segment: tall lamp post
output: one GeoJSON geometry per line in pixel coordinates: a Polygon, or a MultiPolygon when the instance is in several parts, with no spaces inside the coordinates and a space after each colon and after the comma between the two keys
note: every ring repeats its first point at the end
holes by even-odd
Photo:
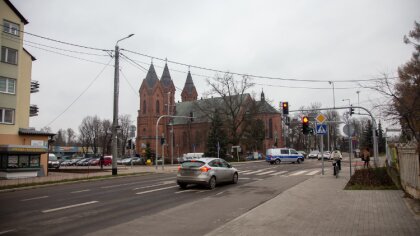
{"type": "Polygon", "coordinates": [[[334,82],[332,81],[328,81],[331,86],[332,84],[333,92],[333,108],[335,108],[335,93],[334,82]]]}
{"type": "Polygon", "coordinates": [[[119,127],[118,124],[118,107],[119,85],[119,48],[118,43],[123,40],[131,37],[135,34],[131,34],[117,41],[115,47],[115,51],[114,80],[114,91],[113,112],[113,117],[112,138],[113,136],[112,143],[112,175],[117,175],[117,167],[118,145],[118,141],[117,132],[119,127]]]}

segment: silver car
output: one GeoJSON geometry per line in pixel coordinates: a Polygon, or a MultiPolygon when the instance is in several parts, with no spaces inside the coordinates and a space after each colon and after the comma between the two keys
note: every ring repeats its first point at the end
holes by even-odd
{"type": "Polygon", "coordinates": [[[214,189],[217,183],[225,182],[229,182],[235,184],[238,182],[238,172],[236,168],[232,167],[229,163],[222,159],[216,158],[199,158],[201,159],[189,160],[182,163],[178,170],[177,179],[177,184],[183,189],[187,188],[187,184],[198,184],[207,186],[210,189],[214,189]]]}

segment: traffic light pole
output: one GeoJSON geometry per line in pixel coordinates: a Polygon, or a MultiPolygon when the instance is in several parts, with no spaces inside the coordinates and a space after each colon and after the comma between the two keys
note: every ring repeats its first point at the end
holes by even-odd
{"type": "Polygon", "coordinates": [[[376,167],[379,165],[378,152],[378,143],[376,135],[376,130],[377,124],[375,119],[371,112],[367,109],[363,107],[359,106],[347,106],[345,107],[323,108],[315,109],[292,110],[289,112],[294,112],[311,111],[318,111],[335,109],[338,110],[343,109],[347,109],[356,108],[361,109],[367,112],[370,117],[371,117],[372,121],[372,135],[373,141],[374,159],[374,163],[376,167]]]}
{"type": "MultiPolygon", "coordinates": [[[[163,115],[159,117],[156,123],[156,138],[155,143],[156,141],[155,158],[155,163],[156,171],[158,168],[158,134],[158,126],[161,119],[165,117],[176,118],[181,118],[192,119],[196,117],[190,116],[179,116],[167,115],[163,115]]],[[[162,157],[162,170],[164,170],[164,160],[162,157]]],[[[163,153],[163,145],[162,147],[162,155],[163,153]]],[[[162,156],[163,158],[163,155],[162,156]]]]}

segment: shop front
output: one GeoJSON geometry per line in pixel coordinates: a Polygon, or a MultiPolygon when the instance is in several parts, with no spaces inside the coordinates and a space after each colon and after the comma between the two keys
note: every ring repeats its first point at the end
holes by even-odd
{"type": "Polygon", "coordinates": [[[40,146],[18,145],[0,145],[0,178],[7,179],[32,177],[43,176],[45,175],[41,160],[41,155],[48,152],[48,148],[40,146]]]}

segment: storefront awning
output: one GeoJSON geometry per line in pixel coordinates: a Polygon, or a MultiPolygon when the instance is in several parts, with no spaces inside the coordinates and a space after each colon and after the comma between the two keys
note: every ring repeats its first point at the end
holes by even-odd
{"type": "Polygon", "coordinates": [[[48,151],[47,147],[43,147],[26,145],[0,145],[0,154],[40,154],[47,153],[48,151]]]}

